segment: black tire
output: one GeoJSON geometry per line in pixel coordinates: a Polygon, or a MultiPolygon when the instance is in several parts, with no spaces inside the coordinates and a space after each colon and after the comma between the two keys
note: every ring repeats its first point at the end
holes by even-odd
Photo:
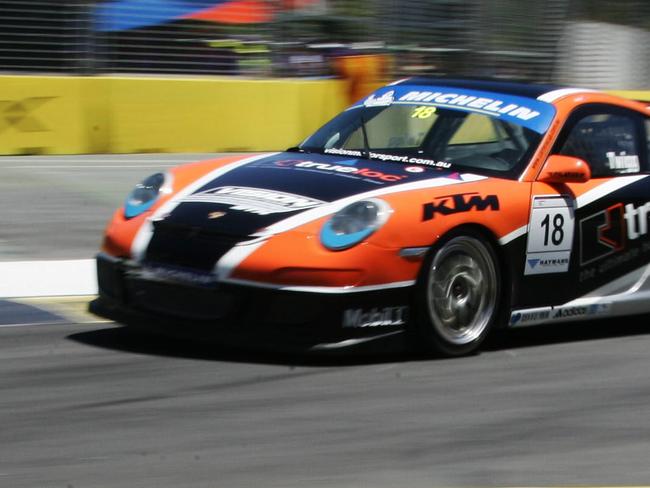
{"type": "Polygon", "coordinates": [[[481,233],[472,229],[453,232],[444,237],[434,246],[423,264],[416,291],[414,334],[419,349],[448,356],[459,356],[471,354],[476,351],[487,336],[500,314],[502,282],[498,258],[491,242],[481,233]]]}

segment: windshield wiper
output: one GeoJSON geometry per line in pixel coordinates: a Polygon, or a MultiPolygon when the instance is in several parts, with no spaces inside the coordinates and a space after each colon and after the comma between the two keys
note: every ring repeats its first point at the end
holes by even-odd
{"type": "Polygon", "coordinates": [[[288,149],[287,147],[286,152],[294,152],[305,153],[310,152],[298,146],[294,146],[289,148],[288,149]]]}
{"type": "Polygon", "coordinates": [[[362,114],[360,117],[361,123],[361,127],[363,136],[364,148],[361,156],[367,159],[370,159],[370,151],[368,139],[368,135],[367,133],[365,120],[362,114]]]}

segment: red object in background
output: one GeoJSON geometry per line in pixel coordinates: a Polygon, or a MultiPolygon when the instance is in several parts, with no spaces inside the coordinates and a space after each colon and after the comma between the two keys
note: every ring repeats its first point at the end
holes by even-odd
{"type": "Polygon", "coordinates": [[[285,10],[296,10],[301,9],[320,2],[322,0],[283,0],[282,5],[285,10]]]}
{"type": "Polygon", "coordinates": [[[273,17],[273,12],[268,3],[257,0],[238,0],[225,3],[187,15],[185,18],[199,20],[231,24],[244,24],[269,22],[273,17]]]}

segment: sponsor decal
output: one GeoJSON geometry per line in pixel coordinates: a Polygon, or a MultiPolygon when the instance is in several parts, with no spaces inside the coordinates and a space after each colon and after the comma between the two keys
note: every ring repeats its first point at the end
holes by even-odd
{"type": "Polygon", "coordinates": [[[510,326],[517,327],[536,324],[550,321],[607,314],[611,309],[611,303],[599,303],[580,306],[570,306],[548,307],[515,311],[511,314],[510,322],[510,326]]]}
{"type": "Polygon", "coordinates": [[[556,178],[579,178],[583,176],[583,174],[578,172],[566,171],[553,171],[548,173],[551,177],[556,178]]]}
{"type": "Polygon", "coordinates": [[[349,156],[353,156],[360,157],[362,154],[362,152],[357,150],[350,150],[338,148],[329,148],[324,150],[324,153],[329,154],[336,155],[349,156]]]}
{"type": "Polygon", "coordinates": [[[650,201],[640,205],[618,203],[584,218],[580,222],[580,264],[586,267],[580,270],[579,278],[581,282],[595,278],[618,267],[626,265],[640,258],[641,254],[650,252],[650,243],[646,237],[649,233],[648,222],[650,215],[650,201]]]}
{"type": "Polygon", "coordinates": [[[524,275],[534,275],[554,273],[564,273],[568,271],[570,262],[574,228],[574,210],[571,198],[566,196],[551,196],[547,197],[535,197],[533,201],[529,226],[524,275]]]}
{"type": "Polygon", "coordinates": [[[535,253],[536,257],[528,258],[526,260],[525,274],[529,275],[555,273],[567,271],[570,263],[570,251],[560,251],[562,252],[540,253],[535,253]]]}
{"type": "Polygon", "coordinates": [[[408,178],[408,175],[397,175],[371,169],[366,167],[360,168],[351,165],[350,160],[335,163],[335,164],[311,161],[293,160],[279,161],[275,165],[282,166],[291,166],[299,169],[321,171],[338,174],[366,178],[373,180],[378,180],[384,182],[397,182],[408,178]]]}
{"type": "Polygon", "coordinates": [[[248,187],[230,186],[223,186],[202,191],[185,197],[181,202],[215,203],[229,205],[231,209],[260,215],[290,212],[312,208],[321,205],[322,201],[298,195],[271,190],[248,187]]]}
{"type": "Polygon", "coordinates": [[[212,219],[211,220],[220,218],[226,215],[226,212],[216,211],[212,212],[211,211],[208,215],[208,219],[212,219]]]}
{"type": "Polygon", "coordinates": [[[375,327],[396,326],[405,324],[407,310],[406,306],[374,308],[366,310],[360,308],[354,309],[348,309],[344,311],[342,325],[345,328],[358,328],[375,327]]]}
{"type": "Polygon", "coordinates": [[[617,156],[615,152],[611,151],[606,153],[609,168],[619,174],[630,173],[636,173],[640,171],[640,166],[639,157],[636,155],[629,155],[624,151],[617,156]]]}
{"type": "Polygon", "coordinates": [[[580,251],[580,261],[583,266],[604,258],[624,248],[626,237],[625,227],[626,223],[624,215],[624,206],[620,203],[588,216],[580,220],[580,238],[581,242],[580,251]]]}
{"type": "Polygon", "coordinates": [[[524,121],[527,121],[539,116],[540,112],[527,107],[513,103],[508,103],[503,100],[441,91],[434,92],[430,91],[411,91],[399,97],[399,101],[420,102],[430,102],[447,106],[466,107],[471,109],[475,109],[495,115],[502,115],[506,114],[524,121]]]}
{"type": "Polygon", "coordinates": [[[594,304],[582,306],[562,307],[557,307],[553,309],[552,317],[551,318],[555,320],[576,317],[604,314],[608,313],[612,305],[609,303],[602,303],[600,304],[594,304]]]}
{"type": "Polygon", "coordinates": [[[584,269],[580,271],[579,280],[582,282],[596,277],[600,274],[608,272],[616,268],[627,264],[639,258],[642,252],[650,252],[650,243],[644,242],[641,248],[633,248],[604,260],[597,265],[584,269]]]}
{"type": "Polygon", "coordinates": [[[510,326],[521,326],[529,324],[541,322],[549,319],[551,312],[550,306],[549,308],[537,310],[533,310],[518,312],[513,313],[510,320],[510,326]]]}
{"type": "MultiPolygon", "coordinates": [[[[444,161],[437,161],[429,159],[402,155],[386,154],[382,153],[370,152],[369,155],[370,159],[374,159],[383,161],[398,162],[410,164],[419,164],[432,167],[446,169],[451,168],[452,164],[444,161]]],[[[333,148],[323,150],[325,154],[329,154],[347,156],[362,157],[364,152],[356,150],[349,150],[333,148]]]]}
{"type": "Polygon", "coordinates": [[[434,202],[430,202],[423,205],[423,215],[422,220],[426,221],[434,219],[436,214],[444,215],[448,215],[475,210],[479,211],[492,210],[499,210],[499,201],[496,195],[481,196],[477,193],[466,193],[454,195],[437,197],[434,202]]]}
{"type": "Polygon", "coordinates": [[[376,94],[371,94],[364,102],[364,106],[368,107],[387,106],[393,104],[394,100],[395,90],[391,90],[377,97],[376,94]]]}
{"type": "Polygon", "coordinates": [[[419,107],[433,106],[483,114],[494,117],[526,127],[541,134],[547,131],[555,115],[555,108],[551,103],[521,96],[455,87],[438,86],[434,88],[429,86],[405,85],[393,86],[390,92],[377,92],[351,108],[386,106],[395,104],[419,107]]]}
{"type": "Polygon", "coordinates": [[[631,240],[635,240],[642,236],[645,236],[648,232],[648,217],[650,214],[650,201],[640,206],[636,207],[632,204],[626,204],[624,216],[627,226],[627,237],[631,240]]]}
{"type": "Polygon", "coordinates": [[[167,280],[193,284],[200,285],[212,285],[216,281],[214,276],[209,274],[202,274],[195,272],[169,268],[159,267],[148,267],[140,270],[130,272],[139,276],[144,279],[155,280],[167,280]]]}

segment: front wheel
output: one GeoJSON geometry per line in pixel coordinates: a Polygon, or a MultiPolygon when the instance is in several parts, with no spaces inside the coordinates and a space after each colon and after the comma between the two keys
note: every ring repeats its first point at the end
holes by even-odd
{"type": "Polygon", "coordinates": [[[479,232],[467,231],[463,233],[449,236],[437,245],[424,264],[417,291],[417,314],[416,325],[420,344],[425,346],[427,350],[441,353],[448,356],[461,356],[475,351],[484,340],[497,317],[501,290],[501,277],[497,257],[492,245],[479,232]]]}

